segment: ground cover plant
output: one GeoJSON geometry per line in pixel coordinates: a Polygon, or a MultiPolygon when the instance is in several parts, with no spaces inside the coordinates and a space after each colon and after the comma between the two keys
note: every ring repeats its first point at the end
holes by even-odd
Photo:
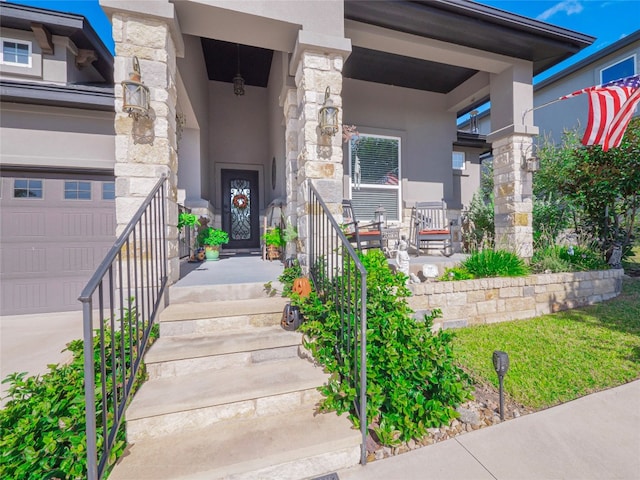
{"type": "Polygon", "coordinates": [[[561,312],[532,319],[458,329],[454,340],[457,362],[479,383],[497,385],[498,381],[491,360],[493,350],[505,350],[510,356],[510,368],[505,378],[505,391],[517,402],[533,408],[544,408],[575,399],[593,392],[613,387],[640,378],[640,280],[629,279],[624,281],[622,294],[615,299],[597,305],[561,312]]]}
{"type": "MultiPolygon", "coordinates": [[[[405,298],[410,294],[405,285],[406,276],[392,273],[383,252],[372,250],[360,256],[367,271],[367,417],[380,442],[389,445],[426,436],[428,428],[447,424],[458,415],[455,408],[470,397],[470,386],[467,375],[453,363],[452,332],[442,331],[435,333],[431,331],[432,317],[426,317],[423,322],[414,320],[405,298]]],[[[339,317],[332,302],[321,299],[314,293],[305,301],[297,299],[306,320],[301,329],[308,338],[306,344],[317,361],[323,364],[331,374],[330,382],[321,389],[326,398],[320,403],[323,410],[335,410],[339,413],[351,411],[353,420],[357,421],[352,410],[356,392],[344,379],[350,376],[349,352],[336,350],[342,331],[339,317]],[[347,359],[341,363],[338,358],[347,359]]]]}
{"type": "MultiPolygon", "coordinates": [[[[15,373],[8,376],[2,383],[9,383],[8,395],[10,399],[0,413],[0,478],[16,480],[49,479],[71,480],[86,478],[86,426],[85,413],[83,340],[76,340],[69,343],[67,348],[73,355],[72,361],[65,365],[49,365],[49,372],[40,376],[28,376],[24,373],[15,373]]],[[[111,373],[114,368],[120,377],[122,368],[130,368],[130,360],[127,354],[116,353],[116,366],[109,360],[106,367],[108,382],[107,391],[111,391],[111,373]]],[[[98,374],[96,377],[96,416],[98,432],[97,446],[99,451],[103,443],[102,433],[101,391],[98,374]]],[[[108,464],[114,464],[126,447],[124,423],[117,432],[115,443],[108,464]]],[[[118,331],[113,334],[107,330],[104,338],[115,345],[121,345],[122,333],[118,331]]],[[[134,394],[146,377],[143,363],[133,387],[134,394]]],[[[99,335],[94,335],[94,358],[99,359],[99,335]]],[[[149,344],[159,335],[155,325],[151,333],[149,344]]],[[[128,345],[131,337],[130,329],[126,329],[124,345],[128,345]]],[[[96,361],[96,372],[101,371],[96,361]]]]}
{"type": "Polygon", "coordinates": [[[511,277],[527,275],[530,271],[528,267],[521,258],[514,253],[503,250],[486,249],[481,251],[474,252],[457,267],[446,269],[440,280],[462,280],[476,278],[501,277],[511,277]]]}
{"type": "Polygon", "coordinates": [[[548,245],[545,247],[541,247],[535,250],[531,263],[533,270],[540,273],[549,272],[553,273],[562,272],[584,271],[595,270],[604,270],[609,269],[609,265],[605,261],[601,252],[594,249],[582,246],[548,245]]]}

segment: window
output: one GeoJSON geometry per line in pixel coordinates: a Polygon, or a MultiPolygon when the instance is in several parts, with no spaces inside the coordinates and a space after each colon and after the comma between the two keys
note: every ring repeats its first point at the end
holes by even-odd
{"type": "Polygon", "coordinates": [[[31,66],[31,44],[32,43],[9,39],[2,39],[2,54],[0,63],[4,64],[29,67],[31,66]]]}
{"type": "Polygon", "coordinates": [[[115,182],[103,182],[102,185],[102,199],[105,200],[114,200],[115,198],[115,182]]]}
{"type": "Polygon", "coordinates": [[[380,206],[384,208],[388,219],[392,221],[400,220],[401,193],[400,188],[400,154],[401,138],[395,137],[359,134],[359,137],[353,137],[349,144],[351,201],[357,218],[364,220],[374,220],[375,212],[380,206]]]}
{"type": "Polygon", "coordinates": [[[43,198],[43,180],[27,179],[14,179],[14,198],[43,198]]]}
{"type": "Polygon", "coordinates": [[[601,70],[601,84],[603,84],[623,78],[635,75],[635,55],[633,55],[601,70]]]}
{"type": "Polygon", "coordinates": [[[464,170],[465,168],[465,153],[463,152],[458,152],[454,151],[453,153],[452,151],[452,168],[456,170],[464,170]]]}
{"type": "Polygon", "coordinates": [[[70,200],[91,200],[91,182],[75,181],[65,181],[64,186],[64,198],[70,200]]]}

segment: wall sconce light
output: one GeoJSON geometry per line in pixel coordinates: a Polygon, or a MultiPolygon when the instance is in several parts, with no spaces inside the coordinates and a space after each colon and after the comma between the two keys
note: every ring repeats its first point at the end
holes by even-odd
{"type": "Polygon", "coordinates": [[[525,159],[525,163],[524,167],[527,172],[532,172],[530,173],[537,172],[540,168],[540,162],[538,158],[539,157],[532,156],[534,157],[527,158],[525,159]]]}
{"type": "Polygon", "coordinates": [[[536,152],[537,149],[535,144],[530,144],[525,150],[523,154],[524,158],[522,164],[522,168],[526,171],[532,173],[537,172],[540,168],[540,162],[536,152]]]}
{"type": "Polygon", "coordinates": [[[319,126],[321,135],[332,136],[336,134],[339,130],[338,123],[338,116],[339,108],[334,106],[333,102],[330,98],[330,88],[328,85],[325,92],[324,102],[319,111],[319,126]]]}
{"type": "Polygon", "coordinates": [[[149,113],[149,105],[150,97],[149,88],[142,83],[141,78],[140,66],[137,56],[133,56],[133,72],[130,72],[130,79],[121,82],[123,89],[123,110],[136,120],[140,117],[148,117],[149,113]]]}
{"type": "Polygon", "coordinates": [[[494,351],[492,356],[494,368],[499,378],[499,391],[500,413],[500,419],[504,421],[504,401],[503,384],[503,380],[509,368],[509,358],[507,353],[503,351],[494,351]]]}
{"type": "Polygon", "coordinates": [[[240,51],[239,44],[237,44],[237,73],[233,78],[233,82],[234,94],[237,96],[243,96],[245,93],[245,82],[240,72],[240,51]]]}
{"type": "Polygon", "coordinates": [[[387,227],[386,220],[386,212],[383,206],[381,204],[375,211],[375,223],[379,225],[379,228],[385,229],[387,227]]]}

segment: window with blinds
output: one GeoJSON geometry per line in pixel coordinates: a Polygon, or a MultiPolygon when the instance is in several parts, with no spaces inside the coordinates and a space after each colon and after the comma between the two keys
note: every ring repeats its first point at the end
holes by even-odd
{"type": "Polygon", "coordinates": [[[375,219],[375,210],[381,206],[385,209],[388,220],[396,221],[400,220],[400,138],[384,136],[361,134],[357,137],[352,138],[349,144],[351,200],[357,219],[366,221],[375,219]]]}

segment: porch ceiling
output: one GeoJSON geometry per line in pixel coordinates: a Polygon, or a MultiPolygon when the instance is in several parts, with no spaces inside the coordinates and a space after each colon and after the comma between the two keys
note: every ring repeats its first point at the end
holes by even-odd
{"type": "MultiPolygon", "coordinates": [[[[345,20],[411,35],[419,40],[424,39],[487,53],[494,56],[497,63],[509,58],[532,61],[534,75],[562,61],[593,42],[592,37],[469,1],[456,0],[403,1],[393,0],[344,0],[345,20]]],[[[352,52],[345,64],[343,74],[348,78],[441,93],[450,93],[479,72],[478,65],[450,64],[409,55],[404,56],[402,51],[390,52],[380,48],[354,44],[352,52]]],[[[237,71],[237,47],[235,43],[201,38],[209,79],[231,83],[237,71]]],[[[267,87],[273,50],[240,44],[240,71],[247,85],[267,87]]],[[[487,64],[486,72],[496,67],[487,64]]],[[[477,105],[487,99],[476,99],[477,105]]],[[[469,105],[467,110],[473,109],[475,105],[469,105]]]]}

